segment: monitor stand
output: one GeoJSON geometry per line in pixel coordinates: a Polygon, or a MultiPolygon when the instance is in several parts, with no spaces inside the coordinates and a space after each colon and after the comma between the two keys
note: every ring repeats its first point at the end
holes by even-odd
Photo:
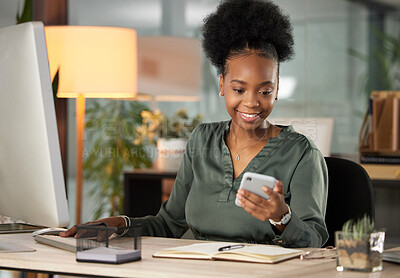
{"type": "Polygon", "coordinates": [[[5,224],[0,224],[0,234],[17,233],[26,233],[36,231],[36,230],[45,228],[47,228],[43,226],[39,226],[25,223],[9,223],[5,224]]]}

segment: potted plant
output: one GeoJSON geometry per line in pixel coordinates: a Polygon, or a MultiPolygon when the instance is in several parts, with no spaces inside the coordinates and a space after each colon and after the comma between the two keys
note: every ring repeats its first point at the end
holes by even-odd
{"type": "Polygon", "coordinates": [[[142,111],[141,114],[143,120],[142,125],[137,128],[138,136],[135,142],[136,144],[145,143],[157,146],[157,158],[154,167],[160,170],[167,171],[177,171],[182,160],[188,138],[196,126],[200,123],[202,118],[200,114],[198,114],[192,118],[189,117],[186,109],[180,109],[171,117],[167,117],[164,113],[159,110],[153,112],[149,111],[142,111]]]}
{"type": "Polygon", "coordinates": [[[86,113],[86,135],[84,155],[84,176],[87,181],[96,182],[96,186],[92,189],[90,193],[96,200],[96,208],[94,218],[97,219],[104,216],[110,216],[117,215],[123,212],[123,171],[127,169],[136,168],[146,168],[151,167],[151,160],[148,155],[143,144],[135,144],[134,141],[137,135],[136,129],[142,122],[141,111],[148,109],[147,105],[134,101],[110,100],[92,100],[88,102],[86,113]]]}
{"type": "Polygon", "coordinates": [[[377,30],[373,30],[372,35],[380,42],[380,46],[373,48],[369,56],[355,49],[349,49],[349,54],[358,59],[365,62],[367,64],[373,61],[375,72],[370,71],[363,74],[360,79],[361,86],[361,90],[365,95],[367,100],[369,100],[371,91],[396,91],[400,90],[400,33],[396,36],[383,32],[377,30]],[[374,84],[379,79],[379,85],[374,84]]]}
{"type": "Polygon", "coordinates": [[[374,222],[369,216],[365,215],[364,217],[356,220],[348,220],[343,226],[342,231],[337,231],[335,234],[335,240],[337,251],[337,271],[351,270],[367,272],[373,272],[382,270],[382,254],[384,247],[385,232],[375,230],[374,226],[374,222]]]}

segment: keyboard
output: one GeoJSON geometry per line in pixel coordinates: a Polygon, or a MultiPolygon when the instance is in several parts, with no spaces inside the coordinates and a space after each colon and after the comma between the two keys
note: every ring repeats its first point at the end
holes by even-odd
{"type": "MultiPolygon", "coordinates": [[[[62,249],[68,251],[76,253],[77,245],[77,241],[78,240],[73,237],[62,237],[55,235],[35,235],[33,236],[36,242],[54,247],[62,249]]],[[[108,248],[113,249],[123,249],[123,248],[111,245],[109,245],[108,248]]],[[[97,246],[101,246],[106,245],[103,243],[96,242],[97,246]]]]}
{"type": "Polygon", "coordinates": [[[58,248],[75,253],[76,251],[77,241],[75,238],[71,237],[62,237],[54,235],[34,235],[34,240],[39,243],[47,245],[58,248]]]}

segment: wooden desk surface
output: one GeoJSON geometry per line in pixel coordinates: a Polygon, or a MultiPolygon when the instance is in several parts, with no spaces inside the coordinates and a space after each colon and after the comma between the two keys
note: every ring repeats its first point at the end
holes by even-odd
{"type": "Polygon", "coordinates": [[[142,260],[140,261],[116,265],[92,263],[80,263],[76,262],[74,253],[44,245],[35,242],[30,234],[9,234],[0,236],[0,241],[15,242],[36,249],[36,252],[16,253],[0,253],[0,269],[28,270],[33,271],[63,274],[78,274],[96,276],[125,277],[248,277],[315,277],[334,277],[400,277],[400,264],[384,263],[384,271],[375,273],[344,272],[340,273],[335,270],[336,263],[334,259],[304,260],[294,259],[275,264],[265,264],[219,261],[180,259],[171,259],[153,258],[152,254],[159,250],[170,247],[191,244],[195,240],[172,239],[144,237],[142,241],[142,260]]]}

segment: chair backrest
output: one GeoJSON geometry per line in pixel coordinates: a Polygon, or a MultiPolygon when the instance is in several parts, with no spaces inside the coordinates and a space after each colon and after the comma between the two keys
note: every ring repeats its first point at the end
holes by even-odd
{"type": "Polygon", "coordinates": [[[301,117],[293,118],[274,118],[272,117],[267,120],[273,124],[282,125],[292,125],[295,130],[300,133],[310,138],[317,146],[324,156],[330,156],[330,152],[332,135],[333,131],[334,119],[330,118],[301,117]]]}
{"type": "Polygon", "coordinates": [[[330,157],[324,157],[327,165],[329,178],[329,183],[327,207],[325,220],[329,235],[328,241],[324,246],[334,246],[335,244],[334,235],[335,231],[341,230],[344,223],[348,220],[362,217],[365,214],[369,215],[374,220],[375,213],[372,187],[372,183],[366,171],[358,164],[352,161],[340,158],[330,157]]]}

